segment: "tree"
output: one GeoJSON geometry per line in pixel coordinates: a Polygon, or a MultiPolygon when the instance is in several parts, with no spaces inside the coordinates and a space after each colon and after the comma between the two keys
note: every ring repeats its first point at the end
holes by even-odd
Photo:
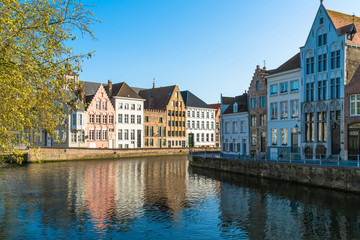
{"type": "Polygon", "coordinates": [[[25,134],[34,130],[43,129],[50,133],[54,133],[54,128],[59,125],[67,112],[76,107],[73,100],[74,94],[78,89],[78,85],[64,77],[70,71],[80,71],[80,64],[84,58],[90,58],[92,53],[84,54],[75,54],[69,44],[77,39],[77,35],[88,35],[94,40],[94,36],[91,27],[97,20],[92,18],[92,14],[80,0],[1,0],[0,5],[0,141],[0,153],[20,153],[16,149],[15,144],[20,143],[30,146],[29,141],[25,134]]]}

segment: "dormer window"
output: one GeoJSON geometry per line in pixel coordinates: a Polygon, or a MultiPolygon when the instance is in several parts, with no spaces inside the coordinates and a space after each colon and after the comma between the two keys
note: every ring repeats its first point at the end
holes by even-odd
{"type": "Polygon", "coordinates": [[[234,103],[233,108],[233,112],[236,113],[238,112],[238,103],[234,103]]]}
{"type": "Polygon", "coordinates": [[[351,41],[353,40],[354,36],[357,32],[356,28],[354,24],[352,24],[347,33],[347,39],[351,41]]]}

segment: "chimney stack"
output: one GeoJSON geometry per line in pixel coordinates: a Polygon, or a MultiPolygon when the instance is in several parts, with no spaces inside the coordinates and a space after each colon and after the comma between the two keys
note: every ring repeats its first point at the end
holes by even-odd
{"type": "Polygon", "coordinates": [[[85,88],[83,85],[81,88],[81,99],[83,103],[86,103],[85,92],[85,88]]]}
{"type": "Polygon", "coordinates": [[[112,96],[112,81],[110,80],[108,80],[108,97],[111,98],[112,96]]]}
{"type": "Polygon", "coordinates": [[[156,86],[155,85],[155,78],[153,78],[153,90],[156,86]]]}

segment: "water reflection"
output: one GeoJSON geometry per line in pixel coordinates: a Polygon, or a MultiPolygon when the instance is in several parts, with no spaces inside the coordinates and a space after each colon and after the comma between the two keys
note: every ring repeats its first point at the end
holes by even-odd
{"type": "Polygon", "coordinates": [[[0,182],[0,239],[31,239],[48,238],[52,239],[79,238],[85,239],[92,238],[104,239],[111,238],[138,239],[198,239],[227,239],[231,238],[240,239],[357,239],[360,235],[360,209],[358,205],[360,197],[356,195],[241,176],[189,168],[185,157],[146,158],[112,161],[94,161],[33,164],[16,167],[12,166],[4,170],[7,182],[0,182]]]}
{"type": "Polygon", "coordinates": [[[221,219],[220,228],[224,236],[234,236],[233,229],[241,229],[238,236],[243,236],[246,231],[246,237],[250,239],[360,239],[360,211],[359,204],[360,196],[354,194],[335,191],[319,188],[267,180],[245,176],[199,169],[191,169],[193,174],[211,177],[221,183],[220,200],[221,219]]]}

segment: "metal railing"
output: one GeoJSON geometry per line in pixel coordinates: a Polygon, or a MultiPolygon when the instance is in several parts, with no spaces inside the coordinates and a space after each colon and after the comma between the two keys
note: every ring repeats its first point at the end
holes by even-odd
{"type": "Polygon", "coordinates": [[[342,160],[340,155],[332,155],[318,154],[313,158],[301,158],[300,153],[291,153],[273,158],[269,158],[267,154],[263,153],[252,156],[244,155],[233,153],[212,152],[208,152],[204,151],[205,152],[190,152],[189,155],[192,156],[198,156],[210,158],[218,158],[231,160],[264,162],[268,162],[289,163],[298,164],[332,166],[351,167],[360,168],[360,155],[350,155],[347,157],[351,160],[342,160]]]}

